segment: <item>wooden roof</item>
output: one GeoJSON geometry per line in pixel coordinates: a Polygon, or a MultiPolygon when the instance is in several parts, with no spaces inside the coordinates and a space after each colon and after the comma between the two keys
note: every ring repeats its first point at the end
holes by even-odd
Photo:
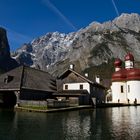
{"type": "Polygon", "coordinates": [[[32,90],[47,91],[51,92],[56,91],[56,82],[54,78],[48,73],[40,70],[35,69],[25,66],[20,66],[6,73],[1,75],[0,78],[0,90],[13,90],[28,89],[32,90]]]}
{"type": "Polygon", "coordinates": [[[23,67],[19,67],[17,68],[12,70],[1,75],[0,76],[0,90],[20,90],[20,88],[22,76],[23,67]],[[11,79],[11,80],[8,81],[10,82],[6,82],[6,80],[10,75],[11,79]]]}
{"type": "Polygon", "coordinates": [[[104,86],[94,81],[89,80],[88,78],[71,69],[67,69],[67,70],[63,72],[59,77],[58,75],[58,79],[62,79],[66,77],[71,73],[73,73],[78,76],[82,78],[85,82],[89,82],[88,83],[93,85],[97,87],[104,88],[106,88],[104,86]]]}

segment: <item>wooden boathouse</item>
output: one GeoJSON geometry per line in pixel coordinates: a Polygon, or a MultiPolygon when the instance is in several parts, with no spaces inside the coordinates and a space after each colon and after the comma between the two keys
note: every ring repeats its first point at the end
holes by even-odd
{"type": "Polygon", "coordinates": [[[25,66],[20,66],[0,76],[0,103],[4,105],[5,106],[9,106],[20,105],[20,103],[23,103],[31,100],[38,101],[46,101],[47,98],[53,98],[53,97],[52,93],[56,92],[56,81],[49,73],[39,70],[35,69],[25,66]]]}

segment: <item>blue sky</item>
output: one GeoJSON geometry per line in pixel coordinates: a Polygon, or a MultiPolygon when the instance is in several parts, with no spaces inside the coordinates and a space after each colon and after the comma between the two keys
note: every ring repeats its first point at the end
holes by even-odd
{"type": "Polygon", "coordinates": [[[0,0],[0,26],[7,29],[8,38],[11,50],[15,50],[15,49],[20,47],[23,43],[27,43],[38,37],[43,35],[48,32],[52,32],[57,31],[65,33],[74,32],[80,29],[80,28],[88,26],[91,22],[95,21],[102,22],[106,21],[111,20],[118,16],[122,13],[136,13],[140,14],[140,0],[0,0]]]}

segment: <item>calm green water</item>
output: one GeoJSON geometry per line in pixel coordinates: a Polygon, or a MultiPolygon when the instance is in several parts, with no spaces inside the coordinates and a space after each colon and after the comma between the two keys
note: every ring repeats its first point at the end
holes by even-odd
{"type": "Polygon", "coordinates": [[[93,110],[89,109],[77,111],[64,112],[44,114],[44,113],[19,112],[17,112],[0,110],[0,140],[140,140],[140,107],[117,107],[115,108],[109,108],[97,109],[93,110]]]}

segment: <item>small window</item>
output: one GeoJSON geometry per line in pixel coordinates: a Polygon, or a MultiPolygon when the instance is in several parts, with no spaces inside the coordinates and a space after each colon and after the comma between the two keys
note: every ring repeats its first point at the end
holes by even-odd
{"type": "Polygon", "coordinates": [[[81,89],[83,89],[83,85],[81,83],[80,88],[81,89]]]}
{"type": "Polygon", "coordinates": [[[65,85],[65,89],[67,90],[68,89],[68,85],[65,85]]]}
{"type": "Polygon", "coordinates": [[[130,91],[130,85],[128,85],[128,94],[130,91]]]}
{"type": "Polygon", "coordinates": [[[9,75],[5,75],[7,76],[4,78],[4,83],[6,84],[12,81],[14,77],[9,75]]]}
{"type": "Polygon", "coordinates": [[[124,88],[121,84],[121,93],[124,93],[124,88]]]}

